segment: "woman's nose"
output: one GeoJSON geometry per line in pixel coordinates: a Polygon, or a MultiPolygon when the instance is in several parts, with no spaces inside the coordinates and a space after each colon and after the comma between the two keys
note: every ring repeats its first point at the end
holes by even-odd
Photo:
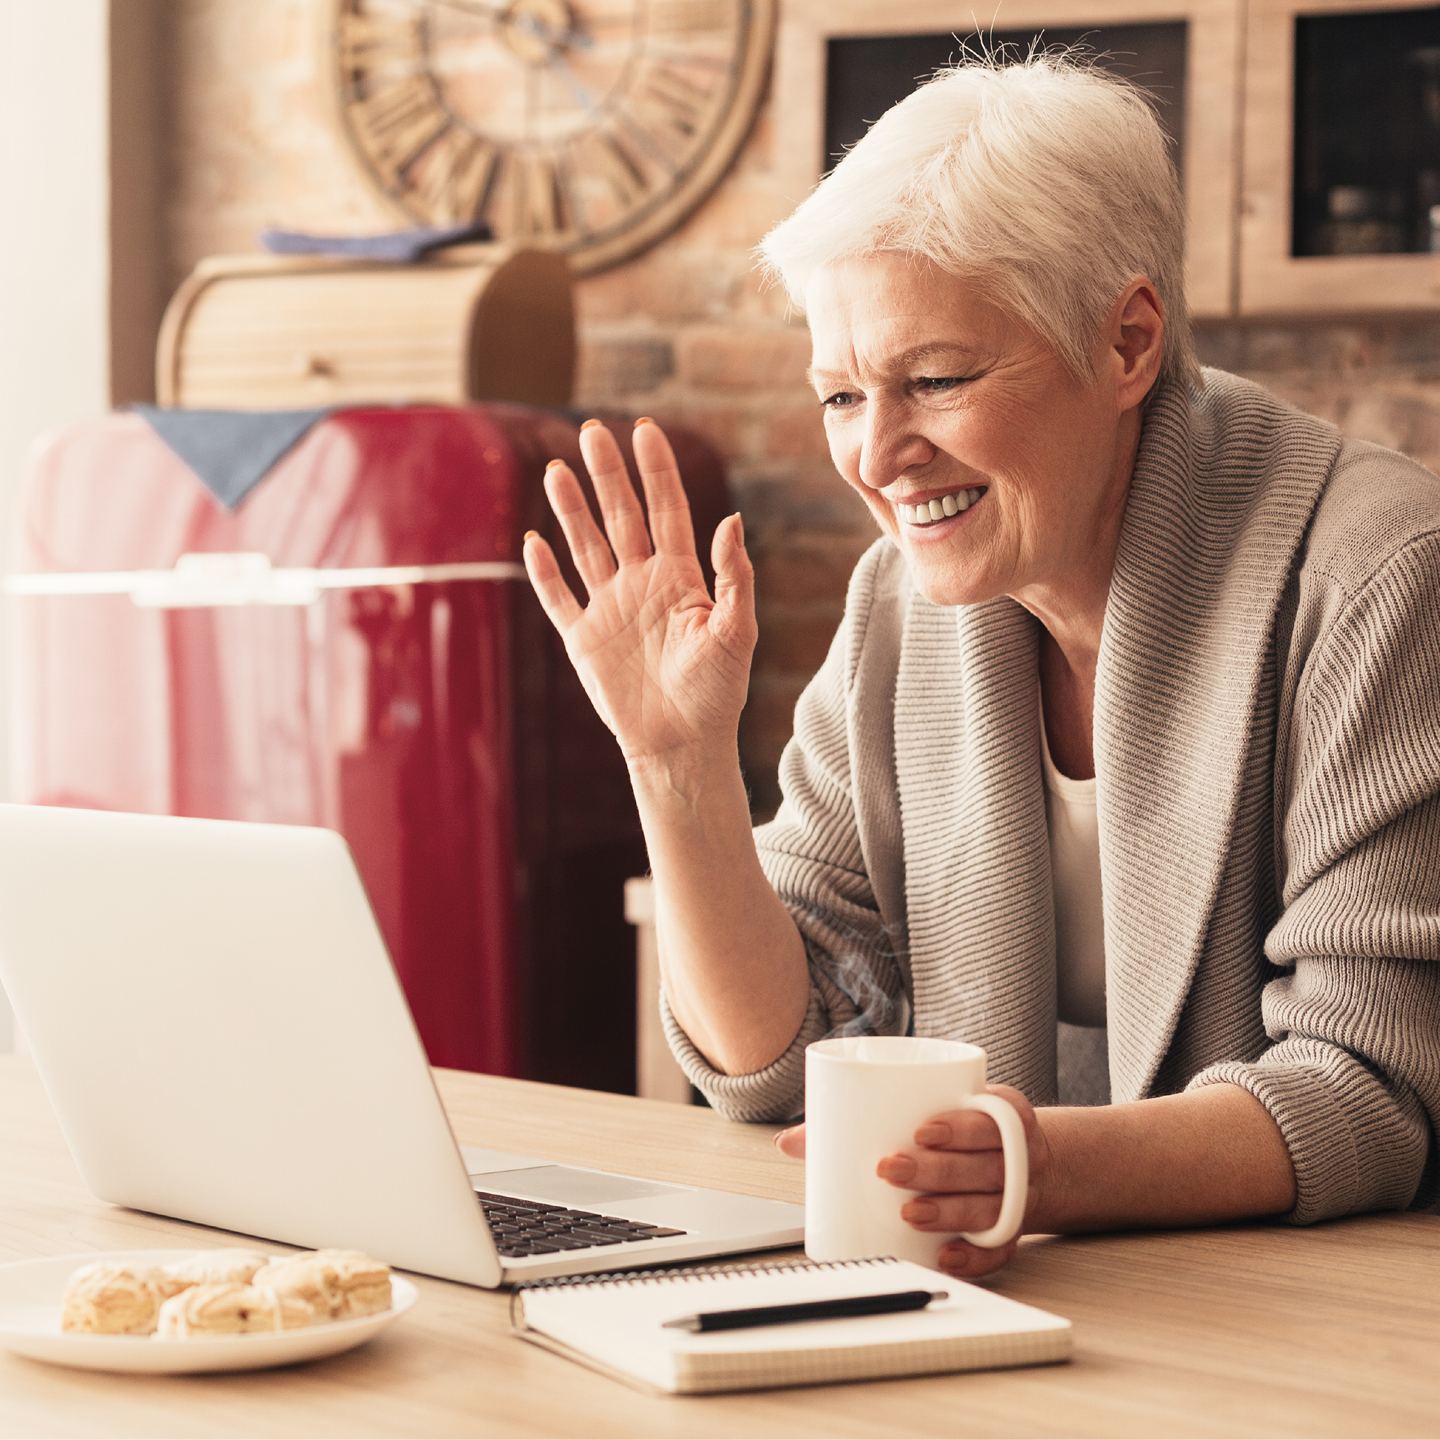
{"type": "Polygon", "coordinates": [[[862,444],[860,477],[868,489],[880,490],[910,469],[928,464],[936,456],[935,446],[910,424],[904,408],[872,403],[869,408],[862,444]]]}

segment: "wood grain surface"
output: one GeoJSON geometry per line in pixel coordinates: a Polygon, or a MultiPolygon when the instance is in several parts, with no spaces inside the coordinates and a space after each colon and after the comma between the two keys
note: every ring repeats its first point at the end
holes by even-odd
{"type": "Polygon", "coordinates": [[[156,391],[161,406],[257,410],[401,402],[459,404],[487,398],[559,407],[570,402],[575,364],[573,299],[567,262],[553,253],[488,244],[453,247],[414,265],[317,256],[244,255],[204,259],[178,289],[167,307],[157,344],[156,391]]]}
{"type": "MultiPolygon", "coordinates": [[[[1030,1240],[995,1283],[1004,1293],[1068,1316],[1075,1324],[1075,1359],[1064,1366],[713,1397],[663,1397],[640,1393],[516,1339],[508,1332],[507,1296],[420,1277],[417,1308],[376,1341],[347,1355],[286,1370],[215,1377],[112,1376],[65,1370],[0,1354],[0,1436],[232,1436],[1428,1436],[1440,1429],[1440,1217],[1384,1214],[1303,1230],[1258,1225],[1202,1232],[1030,1240]]],[[[460,1141],[787,1199],[801,1199],[801,1167],[774,1152],[767,1127],[742,1126],[672,1104],[440,1071],[436,1079],[460,1141]]],[[[30,1061],[0,1058],[0,1261],[105,1249],[225,1244],[219,1232],[104,1205],[84,1190],[30,1061]]]]}

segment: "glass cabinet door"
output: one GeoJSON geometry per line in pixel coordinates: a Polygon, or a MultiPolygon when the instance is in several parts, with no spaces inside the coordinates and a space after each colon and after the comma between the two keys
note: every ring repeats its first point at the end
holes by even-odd
{"type": "Polygon", "coordinates": [[[1244,150],[1240,229],[1240,310],[1242,314],[1312,314],[1432,309],[1440,300],[1440,5],[1397,5],[1394,0],[1250,0],[1244,88],[1244,150]]]}

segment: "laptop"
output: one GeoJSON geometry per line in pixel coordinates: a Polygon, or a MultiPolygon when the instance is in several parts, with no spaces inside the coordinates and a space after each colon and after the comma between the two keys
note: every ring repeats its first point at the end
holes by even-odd
{"type": "Polygon", "coordinates": [[[440,1103],[422,1046],[349,851],[337,833],[316,828],[5,805],[0,806],[0,974],[84,1182],[97,1197],[116,1204],[304,1247],[358,1248],[403,1269],[486,1287],[551,1276],[646,1266],[801,1243],[802,1206],[457,1146],[440,1103]]]}

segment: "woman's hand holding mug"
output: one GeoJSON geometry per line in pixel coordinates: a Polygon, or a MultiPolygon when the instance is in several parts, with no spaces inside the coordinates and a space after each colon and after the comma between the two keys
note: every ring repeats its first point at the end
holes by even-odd
{"type": "Polygon", "coordinates": [[[985,1052],[961,1043],[908,1037],[857,1037],[818,1042],[807,1050],[806,1124],[776,1136],[782,1152],[806,1158],[806,1253],[821,1261],[888,1253],[967,1278],[989,1273],[1010,1259],[1049,1169],[1049,1151],[1031,1105],[1010,1087],[985,1087],[985,1052]]]}

